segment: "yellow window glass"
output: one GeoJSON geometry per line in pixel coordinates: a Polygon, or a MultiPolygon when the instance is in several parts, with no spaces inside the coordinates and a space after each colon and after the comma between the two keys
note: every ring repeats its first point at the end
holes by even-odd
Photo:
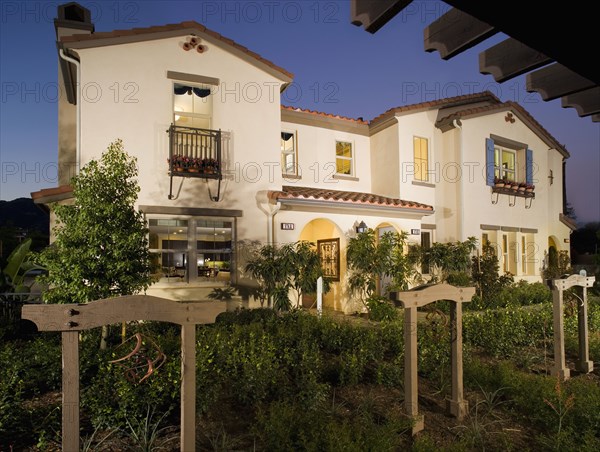
{"type": "Polygon", "coordinates": [[[336,141],[336,172],[339,174],[352,175],[352,162],[353,156],[352,143],[348,142],[336,141]]]}
{"type": "Polygon", "coordinates": [[[413,143],[414,147],[414,158],[415,172],[414,176],[415,180],[424,181],[429,181],[428,166],[428,139],[419,137],[414,137],[413,143]]]}

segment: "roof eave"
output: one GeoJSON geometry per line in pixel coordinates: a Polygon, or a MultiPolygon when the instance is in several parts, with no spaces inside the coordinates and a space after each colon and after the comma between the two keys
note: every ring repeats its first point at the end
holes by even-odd
{"type": "Polygon", "coordinates": [[[379,211],[388,214],[392,212],[397,214],[410,215],[417,217],[421,217],[435,213],[433,208],[429,209],[404,207],[397,207],[385,205],[369,204],[321,200],[309,199],[287,198],[274,196],[270,194],[269,196],[271,199],[275,199],[282,204],[317,207],[323,207],[335,209],[351,210],[365,210],[375,212],[379,211]]]}

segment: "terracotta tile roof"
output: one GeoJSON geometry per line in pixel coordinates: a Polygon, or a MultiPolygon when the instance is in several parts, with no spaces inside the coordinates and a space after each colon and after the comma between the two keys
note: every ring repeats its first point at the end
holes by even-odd
{"type": "Polygon", "coordinates": [[[333,202],[348,205],[385,207],[403,209],[412,209],[430,212],[433,212],[433,207],[425,204],[377,195],[368,193],[306,187],[292,186],[283,186],[282,190],[270,191],[268,195],[270,199],[277,200],[288,200],[292,199],[333,202]]]}
{"type": "Polygon", "coordinates": [[[295,112],[301,112],[317,116],[337,119],[350,121],[361,124],[368,125],[369,122],[364,120],[363,118],[353,118],[337,115],[322,112],[308,109],[304,109],[296,107],[281,105],[281,109],[283,110],[295,112]]]}
{"type": "Polygon", "coordinates": [[[489,91],[482,92],[446,98],[401,106],[390,109],[371,120],[371,124],[381,121],[389,117],[394,116],[399,113],[445,108],[458,105],[486,101],[494,103],[501,103],[500,99],[489,91]]]}
{"type": "Polygon", "coordinates": [[[256,53],[228,38],[218,33],[207,28],[203,25],[194,21],[186,21],[178,24],[171,24],[160,26],[154,26],[143,28],[136,28],[124,30],[116,30],[108,32],[97,32],[90,34],[78,34],[62,37],[60,41],[70,48],[69,43],[100,41],[105,39],[120,38],[126,38],[126,42],[134,42],[138,40],[143,40],[142,35],[181,31],[182,35],[198,32],[203,33],[220,41],[252,57],[258,61],[285,75],[291,79],[293,74],[256,53]]]}
{"type": "Polygon", "coordinates": [[[72,197],[73,189],[71,185],[62,185],[62,186],[39,190],[31,193],[31,197],[35,204],[43,204],[47,203],[54,202],[72,197]]]}
{"type": "Polygon", "coordinates": [[[456,119],[465,118],[472,116],[476,116],[489,113],[500,110],[512,110],[515,114],[520,115],[521,119],[529,123],[535,130],[536,128],[540,136],[546,139],[547,143],[560,152],[566,157],[570,156],[565,146],[560,143],[526,110],[518,103],[511,101],[501,103],[497,104],[464,109],[453,113],[445,117],[439,119],[436,124],[451,122],[456,119]]]}

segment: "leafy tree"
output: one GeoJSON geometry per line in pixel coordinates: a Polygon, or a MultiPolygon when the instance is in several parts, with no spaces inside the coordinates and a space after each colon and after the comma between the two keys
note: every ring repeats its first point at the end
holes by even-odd
{"type": "Polygon", "coordinates": [[[30,247],[32,243],[31,237],[18,245],[9,256],[5,268],[0,271],[0,293],[29,293],[30,287],[25,284],[25,279],[28,273],[34,270],[43,268],[36,265],[30,258],[30,247]]]}
{"type": "Polygon", "coordinates": [[[405,289],[410,275],[410,266],[409,261],[404,251],[407,235],[406,233],[385,232],[379,239],[373,229],[368,229],[367,231],[360,233],[354,238],[350,238],[347,250],[347,262],[350,273],[348,280],[349,286],[351,291],[358,294],[362,302],[366,304],[368,300],[374,296],[376,291],[378,278],[382,276],[388,276],[392,278],[392,286],[397,289],[405,289]]]}
{"type": "Polygon", "coordinates": [[[484,243],[481,256],[474,256],[472,259],[472,271],[471,269],[472,278],[475,283],[477,294],[481,299],[481,306],[476,307],[494,308],[498,306],[500,301],[499,297],[503,288],[510,286],[514,281],[513,277],[510,273],[502,276],[499,275],[499,262],[493,246],[489,243],[484,243]]]}
{"type": "MultiPolygon", "coordinates": [[[[289,298],[289,290],[295,290],[297,294],[297,307],[303,293],[310,293],[315,291],[317,279],[323,275],[318,254],[315,249],[313,244],[307,241],[299,241],[281,246],[269,245],[261,247],[253,258],[248,261],[246,269],[259,283],[258,293],[261,298],[261,305],[266,299],[269,305],[280,311],[288,310],[291,306],[289,298]]],[[[327,291],[329,286],[325,279],[324,284],[324,290],[327,291]]]]}
{"type": "Polygon", "coordinates": [[[51,303],[83,303],[101,299],[134,294],[146,289],[151,283],[150,256],[147,239],[148,230],[142,214],[134,207],[139,191],[137,176],[136,159],[131,157],[124,151],[122,141],[118,140],[110,144],[100,161],[92,160],[72,180],[74,203],[69,205],[53,205],[58,225],[54,228],[55,242],[41,253],[40,261],[50,272],[41,280],[50,286],[44,297],[45,301],[51,303]]]}

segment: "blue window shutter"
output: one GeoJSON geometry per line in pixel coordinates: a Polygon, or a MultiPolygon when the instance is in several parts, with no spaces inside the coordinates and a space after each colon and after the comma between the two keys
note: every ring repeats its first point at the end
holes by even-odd
{"type": "Polygon", "coordinates": [[[486,183],[489,187],[494,185],[494,165],[495,161],[494,144],[494,140],[490,138],[486,138],[486,183]]]}
{"type": "Polygon", "coordinates": [[[533,184],[533,152],[531,149],[527,149],[526,152],[526,183],[529,184],[533,184]]]}

